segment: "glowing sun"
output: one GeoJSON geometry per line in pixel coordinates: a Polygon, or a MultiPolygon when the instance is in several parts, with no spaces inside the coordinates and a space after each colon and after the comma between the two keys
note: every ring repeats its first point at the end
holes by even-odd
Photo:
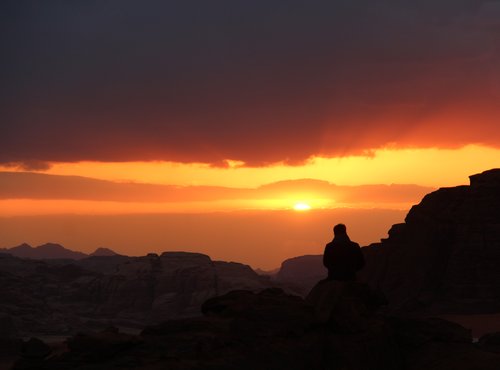
{"type": "Polygon", "coordinates": [[[294,210],[299,211],[306,211],[311,209],[311,206],[308,204],[301,202],[297,203],[293,206],[293,208],[294,210]]]}

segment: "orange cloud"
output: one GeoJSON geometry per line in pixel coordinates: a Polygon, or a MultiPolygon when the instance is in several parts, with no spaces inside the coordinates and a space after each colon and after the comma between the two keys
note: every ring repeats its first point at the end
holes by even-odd
{"type": "Polygon", "coordinates": [[[181,186],[135,183],[122,183],[75,176],[62,176],[20,172],[0,172],[0,202],[3,214],[84,213],[107,213],[190,212],[204,212],[218,210],[253,209],[290,209],[298,202],[306,202],[314,208],[328,208],[346,206],[354,206],[361,207],[369,205],[378,207],[403,208],[416,201],[432,189],[415,185],[384,185],[340,186],[323,181],[309,179],[283,181],[254,188],[237,188],[206,186],[181,186]]]}

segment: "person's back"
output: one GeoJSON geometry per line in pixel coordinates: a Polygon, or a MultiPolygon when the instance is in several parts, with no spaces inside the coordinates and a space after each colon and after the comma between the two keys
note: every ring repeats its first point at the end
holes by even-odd
{"type": "Polygon", "coordinates": [[[347,234],[345,225],[339,224],[334,227],[335,238],[332,241],[326,245],[323,257],[323,264],[328,270],[328,280],[352,281],[356,280],[356,272],[360,270],[365,264],[364,257],[360,247],[357,243],[351,241],[347,234]]]}

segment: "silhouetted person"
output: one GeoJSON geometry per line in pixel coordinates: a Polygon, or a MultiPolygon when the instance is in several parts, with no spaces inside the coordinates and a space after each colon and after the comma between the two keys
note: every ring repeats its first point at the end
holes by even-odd
{"type": "Polygon", "coordinates": [[[328,270],[328,280],[348,281],[352,281],[356,280],[356,272],[360,270],[365,264],[363,253],[361,251],[359,244],[351,241],[346,232],[346,226],[342,224],[338,224],[333,228],[334,234],[334,239],[326,245],[323,257],[323,264],[328,270]]]}

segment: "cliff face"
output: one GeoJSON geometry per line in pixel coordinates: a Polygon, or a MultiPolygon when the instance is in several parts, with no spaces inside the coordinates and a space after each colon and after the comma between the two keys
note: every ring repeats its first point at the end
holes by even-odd
{"type": "Polygon", "coordinates": [[[389,232],[388,238],[364,248],[367,264],[361,275],[362,280],[383,291],[387,296],[392,308],[404,310],[425,310],[470,313],[492,312],[500,310],[500,169],[494,169],[470,177],[470,186],[462,186],[440,189],[424,197],[420,204],[412,207],[403,224],[394,225],[389,232]]]}

